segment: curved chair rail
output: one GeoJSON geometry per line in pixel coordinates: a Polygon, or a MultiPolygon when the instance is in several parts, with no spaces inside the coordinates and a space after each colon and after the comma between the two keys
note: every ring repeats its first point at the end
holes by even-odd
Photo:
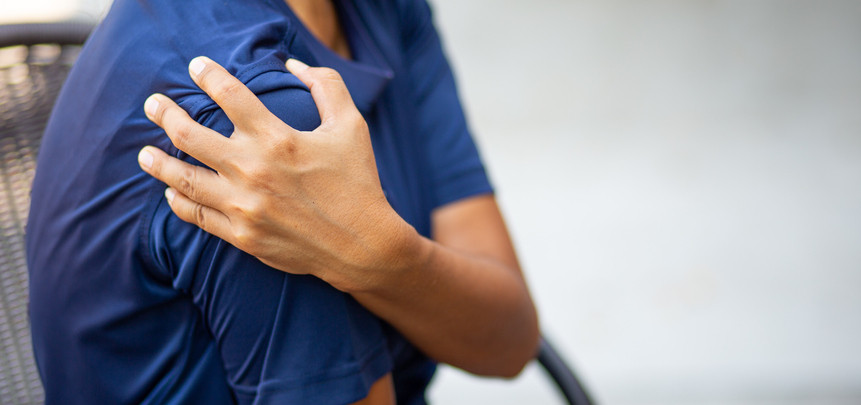
{"type": "Polygon", "coordinates": [[[18,45],[23,45],[27,46],[39,44],[78,45],[83,44],[95,26],[91,23],[71,21],[67,22],[45,23],[26,23],[18,24],[0,25],[0,48],[18,45]]]}
{"type": "Polygon", "coordinates": [[[544,336],[542,338],[537,359],[540,364],[550,376],[569,404],[576,405],[590,405],[593,403],[590,397],[571,369],[544,336]]]}

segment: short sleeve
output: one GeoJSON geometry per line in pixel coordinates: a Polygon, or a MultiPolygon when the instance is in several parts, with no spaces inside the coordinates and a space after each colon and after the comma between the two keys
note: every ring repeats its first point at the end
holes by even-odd
{"type": "Polygon", "coordinates": [[[432,182],[432,206],[437,207],[470,196],[492,192],[492,188],[475,144],[468,127],[457,90],[454,76],[444,53],[440,38],[434,26],[430,8],[425,0],[407,0],[401,2],[402,39],[412,95],[416,111],[416,124],[420,131],[422,145],[428,164],[428,173],[432,182]]]}
{"type": "MultiPolygon", "coordinates": [[[[350,296],[311,276],[292,275],[270,268],[258,260],[175,216],[162,197],[153,216],[150,234],[154,260],[172,278],[174,288],[187,294],[199,310],[214,339],[231,387],[238,403],[342,404],[356,401],[366,396],[372,383],[392,369],[382,322],[362,307],[350,296]]],[[[309,93],[295,77],[284,72],[270,71],[243,81],[257,94],[269,109],[287,123],[301,130],[311,129],[318,124],[319,118],[309,93]]],[[[221,110],[199,102],[192,116],[209,127],[226,134],[232,130],[232,125],[221,110]]]]}

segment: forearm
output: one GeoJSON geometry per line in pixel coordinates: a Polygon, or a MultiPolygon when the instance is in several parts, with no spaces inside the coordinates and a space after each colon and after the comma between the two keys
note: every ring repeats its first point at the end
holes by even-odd
{"type": "Polygon", "coordinates": [[[536,353],[539,333],[537,316],[527,288],[519,270],[501,262],[455,250],[425,238],[418,237],[410,254],[419,259],[419,264],[408,268],[384,271],[371,277],[372,284],[362,291],[351,292],[353,296],[367,308],[394,326],[409,340],[430,357],[476,374],[514,377],[536,353]]]}

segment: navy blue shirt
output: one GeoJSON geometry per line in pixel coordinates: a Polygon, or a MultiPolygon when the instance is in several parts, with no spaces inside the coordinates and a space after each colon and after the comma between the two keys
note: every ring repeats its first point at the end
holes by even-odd
{"type": "Polygon", "coordinates": [[[369,126],[381,181],[392,207],[424,236],[430,233],[430,212],[437,207],[470,196],[492,192],[468,129],[428,6],[423,0],[335,2],[354,58],[348,61],[328,50],[304,28],[283,0],[118,0],[84,48],[63,89],[47,128],[37,164],[27,236],[33,344],[48,404],[167,403],[346,403],[364,398],[372,382],[392,371],[399,403],[421,403],[435,365],[392,328],[343,293],[316,278],[280,272],[174,216],[163,198],[164,185],[141,171],[135,157],[143,145],[155,145],[187,161],[199,164],[173,147],[164,132],[145,118],[142,107],[147,95],[160,91],[178,102],[194,119],[228,136],[233,126],[219,107],[188,78],[187,64],[194,57],[206,54],[246,84],[275,115],[299,130],[312,130],[320,120],[308,89],[282,66],[288,57],[339,70],[369,126]]]}

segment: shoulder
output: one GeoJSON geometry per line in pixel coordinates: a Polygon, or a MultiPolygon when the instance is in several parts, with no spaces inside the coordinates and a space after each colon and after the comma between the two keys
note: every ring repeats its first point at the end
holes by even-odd
{"type": "Polygon", "coordinates": [[[258,95],[271,110],[289,123],[306,127],[318,121],[315,107],[307,88],[284,68],[283,62],[292,55],[296,32],[295,23],[282,0],[259,0],[216,2],[204,0],[151,0],[145,1],[117,0],[104,22],[93,35],[88,56],[81,62],[96,65],[87,70],[94,76],[113,81],[108,87],[124,87],[126,93],[140,93],[139,98],[158,91],[172,98],[195,119],[202,122],[220,108],[190,80],[187,69],[188,62],[195,57],[204,55],[220,64],[258,95]],[[290,117],[277,113],[286,107],[292,110],[290,117]],[[117,56],[109,57],[112,51],[117,56]]]}
{"type": "Polygon", "coordinates": [[[273,50],[285,52],[294,27],[291,18],[285,10],[286,6],[275,0],[258,0],[218,2],[205,0],[186,0],[182,1],[162,0],[117,0],[94,36],[97,41],[108,43],[116,47],[128,47],[140,53],[165,55],[186,59],[201,55],[227,60],[232,67],[239,69],[258,62],[273,50]]]}
{"type": "Polygon", "coordinates": [[[180,88],[172,95],[185,96],[183,88],[195,87],[188,77],[186,65],[194,57],[204,55],[218,62],[234,75],[250,78],[268,70],[283,70],[282,62],[290,56],[289,46],[295,33],[295,23],[284,9],[283,1],[259,0],[216,2],[205,0],[174,1],[170,0],[117,0],[106,17],[88,41],[86,53],[91,54],[84,63],[95,63],[112,70],[106,73],[113,75],[122,74],[127,81],[135,80],[135,86],[144,87],[151,83],[157,91],[168,91],[172,88],[180,88]]]}
{"type": "Polygon", "coordinates": [[[405,33],[409,33],[416,28],[431,23],[432,15],[431,8],[426,0],[391,0],[397,11],[405,33]]]}
{"type": "Polygon", "coordinates": [[[399,29],[402,42],[409,42],[411,36],[422,26],[430,23],[431,19],[431,8],[426,0],[371,0],[366,3],[357,1],[357,7],[362,8],[373,8],[377,14],[391,22],[399,29]]]}

